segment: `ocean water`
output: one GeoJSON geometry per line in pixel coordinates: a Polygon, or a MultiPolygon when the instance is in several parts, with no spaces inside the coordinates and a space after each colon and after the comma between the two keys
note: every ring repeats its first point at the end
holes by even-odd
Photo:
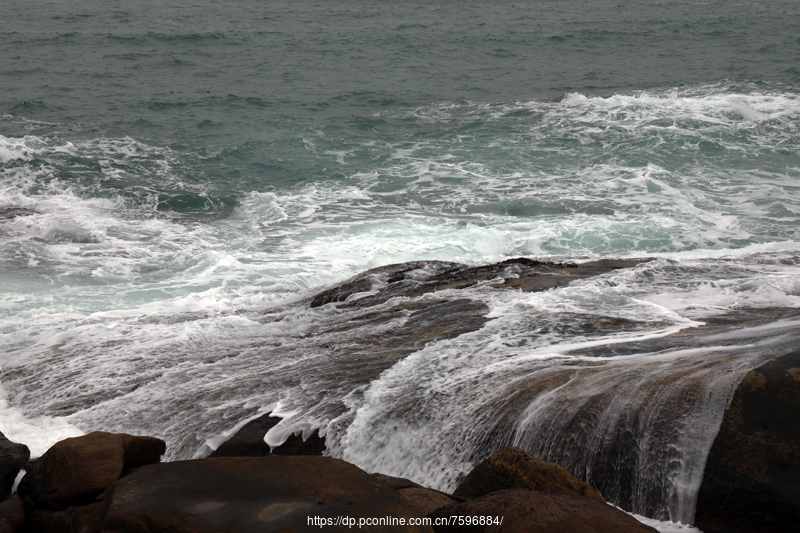
{"type": "MultiPolygon", "coordinates": [[[[291,431],[323,429],[333,454],[363,466],[449,490],[482,452],[471,445],[489,427],[509,383],[594,359],[590,351],[657,338],[701,326],[703,319],[750,310],[800,307],[800,8],[795,1],[745,2],[578,1],[414,2],[206,1],[167,5],[140,0],[71,2],[4,2],[0,41],[0,430],[40,453],[58,439],[97,429],[154,435],[168,440],[169,459],[200,456],[253,416],[275,409],[288,418],[269,438],[277,443],[291,431]],[[441,260],[480,264],[520,256],[542,259],[653,258],[657,261],[544,293],[499,295],[478,286],[467,293],[488,306],[493,320],[477,332],[431,345],[365,379],[348,373],[365,353],[344,349],[373,331],[328,332],[320,324],[346,323],[352,317],[330,305],[311,310],[303,302],[321,289],[373,267],[413,260],[441,260]],[[637,320],[634,330],[583,337],[568,328],[575,315],[637,320]]],[[[661,520],[690,523],[702,464],[729,396],[744,372],[795,342],[793,320],[713,341],[726,356],[726,379],[697,374],[712,357],[708,350],[634,351],[602,356],[610,374],[585,376],[504,415],[514,423],[504,439],[558,461],[569,429],[552,427],[564,404],[615,379],[631,391],[610,413],[634,412],[645,401],[643,367],[685,371],[721,393],[662,441],[679,456],[641,458],[641,497],[618,502],[627,510],[661,520]]],[[[572,466],[592,477],[584,460],[572,466]]],[[[640,444],[654,436],[644,427],[640,444]]]]}

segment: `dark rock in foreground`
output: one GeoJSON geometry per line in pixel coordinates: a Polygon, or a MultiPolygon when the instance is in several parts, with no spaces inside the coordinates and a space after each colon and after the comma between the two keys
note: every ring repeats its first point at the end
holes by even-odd
{"type": "MultiPolygon", "coordinates": [[[[165,443],[156,438],[96,432],[59,442],[32,465],[21,486],[20,495],[0,503],[0,532],[95,533],[200,533],[273,532],[365,529],[371,531],[428,532],[436,530],[453,531],[631,532],[653,532],[629,516],[600,501],[573,494],[547,493],[524,489],[502,490],[472,501],[421,486],[411,480],[379,474],[368,474],[354,465],[335,458],[318,456],[218,457],[158,464],[165,443]],[[502,517],[502,523],[475,529],[461,527],[438,529],[423,520],[454,515],[502,517]]],[[[545,463],[515,448],[506,448],[478,467],[470,480],[483,482],[482,491],[498,485],[534,486],[556,491],[572,491],[598,498],[589,486],[585,486],[556,465],[545,463]]],[[[275,420],[262,417],[261,424],[275,424],[275,420]]]]}
{"type": "Polygon", "coordinates": [[[1,485],[0,500],[4,500],[9,497],[16,477],[22,467],[26,464],[30,457],[30,451],[26,445],[13,442],[7,439],[4,434],[0,432],[0,481],[1,485]]]}
{"type": "Polygon", "coordinates": [[[560,493],[549,493],[520,489],[511,489],[495,492],[476,500],[452,505],[438,509],[429,515],[433,518],[464,517],[492,517],[492,523],[484,525],[446,525],[434,526],[434,531],[443,533],[454,532],[519,533],[655,533],[656,530],[639,522],[629,515],[609,505],[577,495],[560,493]]]}
{"type": "Polygon", "coordinates": [[[574,494],[601,502],[605,501],[594,488],[576,478],[560,465],[544,461],[533,456],[516,447],[505,447],[479,464],[466,476],[455,490],[453,495],[471,499],[478,498],[497,491],[508,489],[525,489],[545,492],[574,494]]]}
{"type": "Polygon", "coordinates": [[[423,487],[416,483],[408,479],[391,476],[379,473],[373,473],[371,476],[375,482],[395,490],[409,503],[419,510],[422,515],[426,515],[435,510],[441,507],[455,503],[467,501],[467,499],[447,494],[436,490],[423,487]]]}
{"type": "Polygon", "coordinates": [[[10,498],[0,503],[0,533],[11,533],[18,530],[22,524],[25,518],[25,506],[22,500],[19,496],[15,495],[10,498]]]}
{"type": "MultiPolygon", "coordinates": [[[[393,490],[374,482],[371,476],[349,463],[328,457],[299,457],[270,456],[246,458],[224,457],[166,463],[142,467],[116,484],[113,497],[105,522],[105,532],[141,533],[170,531],[176,533],[319,531],[321,525],[313,523],[314,517],[336,520],[340,515],[356,519],[391,516],[409,518],[419,516],[419,511],[393,490]]],[[[387,526],[371,530],[413,532],[432,531],[429,527],[387,526]]],[[[324,530],[349,528],[325,526],[324,530]]]]}
{"type": "Polygon", "coordinates": [[[772,533],[795,532],[800,530],[800,350],[783,356],[748,373],[739,386],[729,408],[725,413],[721,427],[709,453],[696,509],[696,525],[706,533],[772,533]]]}
{"type": "Polygon", "coordinates": [[[26,520],[25,526],[21,531],[28,533],[99,533],[103,531],[103,522],[109,501],[101,497],[100,501],[85,505],[70,506],[62,510],[54,510],[43,508],[34,508],[26,520]]]}
{"type": "Polygon", "coordinates": [[[267,432],[282,420],[268,414],[250,421],[229,439],[221,444],[216,450],[211,453],[209,457],[250,457],[265,456],[273,454],[278,455],[322,455],[325,449],[325,438],[320,436],[316,430],[304,441],[301,435],[292,435],[282,444],[274,449],[265,443],[264,438],[267,432]]]}
{"type": "Polygon", "coordinates": [[[99,432],[94,432],[84,436],[66,439],[55,444],[39,459],[31,463],[18,489],[19,494],[38,506],[59,510],[93,503],[106,489],[117,481],[127,470],[159,461],[165,450],[165,442],[157,438],[99,432]]]}
{"type": "Polygon", "coordinates": [[[398,490],[409,488],[422,488],[422,486],[408,479],[377,473],[370,474],[375,482],[393,489],[398,490]]]}

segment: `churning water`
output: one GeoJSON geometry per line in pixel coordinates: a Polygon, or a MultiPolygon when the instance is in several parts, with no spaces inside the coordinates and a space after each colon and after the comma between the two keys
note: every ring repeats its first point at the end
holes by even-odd
{"type": "Polygon", "coordinates": [[[547,2],[200,2],[174,6],[132,1],[66,3],[9,1],[3,6],[0,34],[0,430],[41,452],[56,439],[96,429],[155,435],[167,439],[170,459],[203,455],[229,430],[272,408],[289,418],[268,436],[275,443],[293,430],[326,431],[330,453],[363,466],[445,489],[494,447],[512,443],[567,466],[628,511],[691,524],[703,462],[729,397],[744,372],[793,343],[793,318],[731,333],[705,333],[693,350],[670,343],[676,333],[700,327],[705,318],[800,307],[800,23],[797,3],[569,1],[547,2]],[[433,259],[477,264],[519,256],[559,260],[649,257],[654,261],[543,293],[501,292],[480,286],[458,293],[485,304],[492,319],[476,331],[427,345],[399,359],[381,358],[361,340],[389,336],[409,319],[355,324],[356,315],[335,306],[307,307],[310,295],[366,269],[404,261],[433,259]],[[578,329],[587,320],[626,321],[626,328],[578,329]]]}

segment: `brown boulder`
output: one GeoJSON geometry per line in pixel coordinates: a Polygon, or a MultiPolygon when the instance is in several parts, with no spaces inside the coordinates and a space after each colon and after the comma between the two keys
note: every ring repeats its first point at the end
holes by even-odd
{"type": "Polygon", "coordinates": [[[695,519],[696,526],[707,533],[767,532],[771,533],[796,532],[800,526],[800,350],[781,357],[749,372],[737,389],[709,453],[698,497],[695,519]]]}
{"type": "Polygon", "coordinates": [[[273,449],[265,443],[264,438],[267,432],[281,421],[281,418],[268,414],[250,421],[229,439],[221,444],[216,450],[211,453],[209,457],[255,457],[271,455],[322,455],[326,446],[324,437],[320,437],[316,429],[307,439],[303,440],[302,435],[292,435],[282,444],[273,449]]]}
{"type": "Polygon", "coordinates": [[[433,527],[435,532],[528,533],[656,533],[656,530],[639,522],[629,515],[607,504],[581,496],[562,493],[546,493],[520,489],[511,489],[493,493],[473,501],[446,506],[435,511],[429,515],[432,519],[449,520],[456,516],[456,522],[449,525],[438,525],[433,527]],[[468,517],[490,517],[492,523],[484,525],[469,525],[457,522],[468,517]]]}
{"type": "Polygon", "coordinates": [[[391,476],[379,473],[370,474],[374,482],[387,487],[396,490],[399,495],[410,504],[418,509],[421,516],[426,515],[437,509],[450,504],[466,501],[466,499],[452,496],[443,492],[423,487],[420,485],[408,479],[391,476]]]}
{"type": "Polygon", "coordinates": [[[113,484],[129,469],[158,461],[165,450],[165,442],[159,439],[101,432],[94,432],[87,435],[62,440],[54,445],[39,459],[31,463],[17,491],[24,497],[29,497],[35,504],[61,509],[74,505],[90,504],[107,488],[113,484]]]}
{"type": "Polygon", "coordinates": [[[574,494],[602,502],[603,498],[592,487],[576,478],[560,465],[544,461],[533,456],[516,447],[505,447],[475,467],[460,483],[453,494],[460,497],[472,499],[505,489],[524,489],[548,492],[574,494]]]}
{"type": "MultiPolygon", "coordinates": [[[[105,523],[105,532],[143,533],[168,531],[176,533],[320,531],[320,520],[325,520],[325,529],[351,529],[345,525],[326,525],[329,519],[335,524],[338,517],[347,517],[356,521],[362,519],[391,516],[405,519],[422,516],[418,509],[411,506],[394,490],[376,483],[368,474],[351,464],[329,457],[271,455],[263,457],[221,457],[144,466],[116,483],[105,523]]],[[[432,530],[426,526],[384,526],[370,530],[408,532],[432,530]]]]}
{"type": "Polygon", "coordinates": [[[39,508],[34,508],[25,524],[25,531],[32,532],[63,533],[102,533],[104,517],[108,504],[105,500],[87,505],[68,507],[63,510],[54,510],[39,508]]]}
{"type": "Polygon", "coordinates": [[[438,509],[459,502],[439,491],[421,487],[410,487],[397,490],[398,494],[413,507],[419,511],[419,516],[425,516],[438,509]]]}
{"type": "Polygon", "coordinates": [[[408,479],[404,478],[396,477],[376,472],[371,474],[370,475],[376,483],[383,485],[396,490],[407,488],[423,488],[422,486],[408,479]]]}
{"type": "Polygon", "coordinates": [[[26,511],[24,503],[19,496],[15,495],[10,498],[0,503],[0,533],[12,533],[19,530],[26,516],[26,511]]]}
{"type": "Polygon", "coordinates": [[[30,452],[27,446],[8,440],[2,432],[0,432],[0,501],[8,498],[11,493],[12,487],[17,475],[22,467],[26,464],[30,457],[30,452]]]}

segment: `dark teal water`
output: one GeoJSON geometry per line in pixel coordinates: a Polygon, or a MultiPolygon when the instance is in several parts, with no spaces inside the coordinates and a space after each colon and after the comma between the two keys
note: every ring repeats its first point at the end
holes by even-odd
{"type": "MultiPolygon", "coordinates": [[[[425,129],[410,124],[385,126],[371,117],[378,111],[462,101],[491,102],[526,101],[573,92],[599,96],[694,86],[727,80],[792,90],[800,81],[800,30],[796,2],[628,2],[596,1],[478,2],[209,2],[164,5],[148,1],[62,3],[58,2],[6,2],[1,27],[0,110],[15,117],[54,122],[80,135],[127,136],[161,145],[212,150],[248,146],[203,170],[210,179],[229,178],[234,170],[246,171],[259,184],[271,177],[256,165],[275,165],[278,149],[294,156],[292,169],[279,164],[278,184],[331,177],[310,167],[299,169],[304,159],[297,135],[315,128],[346,138],[363,135],[364,130],[397,135],[427,135],[425,129]]],[[[4,130],[11,135],[27,131],[20,125],[4,130]]]]}
{"type": "MultiPolygon", "coordinates": [[[[659,335],[695,325],[705,317],[746,308],[800,305],[800,6],[796,1],[742,2],[577,1],[487,2],[291,2],[250,0],[177,4],[147,1],[5,1],[0,14],[0,211],[23,206],[32,215],[0,219],[0,430],[43,448],[58,436],[96,429],[148,433],[167,438],[175,457],[189,457],[247,413],[277,405],[294,416],[291,427],[327,427],[332,450],[362,465],[383,466],[367,435],[402,398],[387,398],[380,379],[368,387],[326,383],[329,371],[295,362],[329,348],[298,333],[331,318],[283,308],[325,286],[372,267],[408,260],[433,259],[479,263],[519,256],[555,259],[652,256],[661,261],[644,272],[510,302],[478,293],[506,324],[482,331],[476,358],[433,379],[418,375],[414,390],[448,390],[448,385],[489,371],[499,359],[531,361],[575,347],[571,335],[536,337],[523,325],[529,312],[568,322],[574,313],[644,320],[651,330],[630,335],[659,335]],[[288,321],[267,327],[260,314],[280,308],[288,321]],[[338,406],[310,404],[306,393],[315,388],[338,406]],[[503,348],[507,335],[526,337],[517,354],[503,348]],[[287,350],[272,352],[260,345],[266,337],[287,350]],[[379,420],[347,426],[357,414],[379,420]],[[236,365],[218,357],[239,349],[236,365]],[[197,403],[197,390],[220,399],[197,403]],[[269,386],[251,376],[270,373],[269,386]]],[[[422,456],[391,466],[391,472],[445,488],[466,465],[444,456],[452,441],[430,451],[420,440],[385,435],[391,457],[422,456]]],[[[637,512],[691,522],[698,464],[690,459],[652,483],[674,488],[661,508],[636,507],[637,512]]],[[[453,397],[450,411],[458,421],[480,408],[453,397]]],[[[429,348],[455,354],[456,345],[429,348]]]]}

